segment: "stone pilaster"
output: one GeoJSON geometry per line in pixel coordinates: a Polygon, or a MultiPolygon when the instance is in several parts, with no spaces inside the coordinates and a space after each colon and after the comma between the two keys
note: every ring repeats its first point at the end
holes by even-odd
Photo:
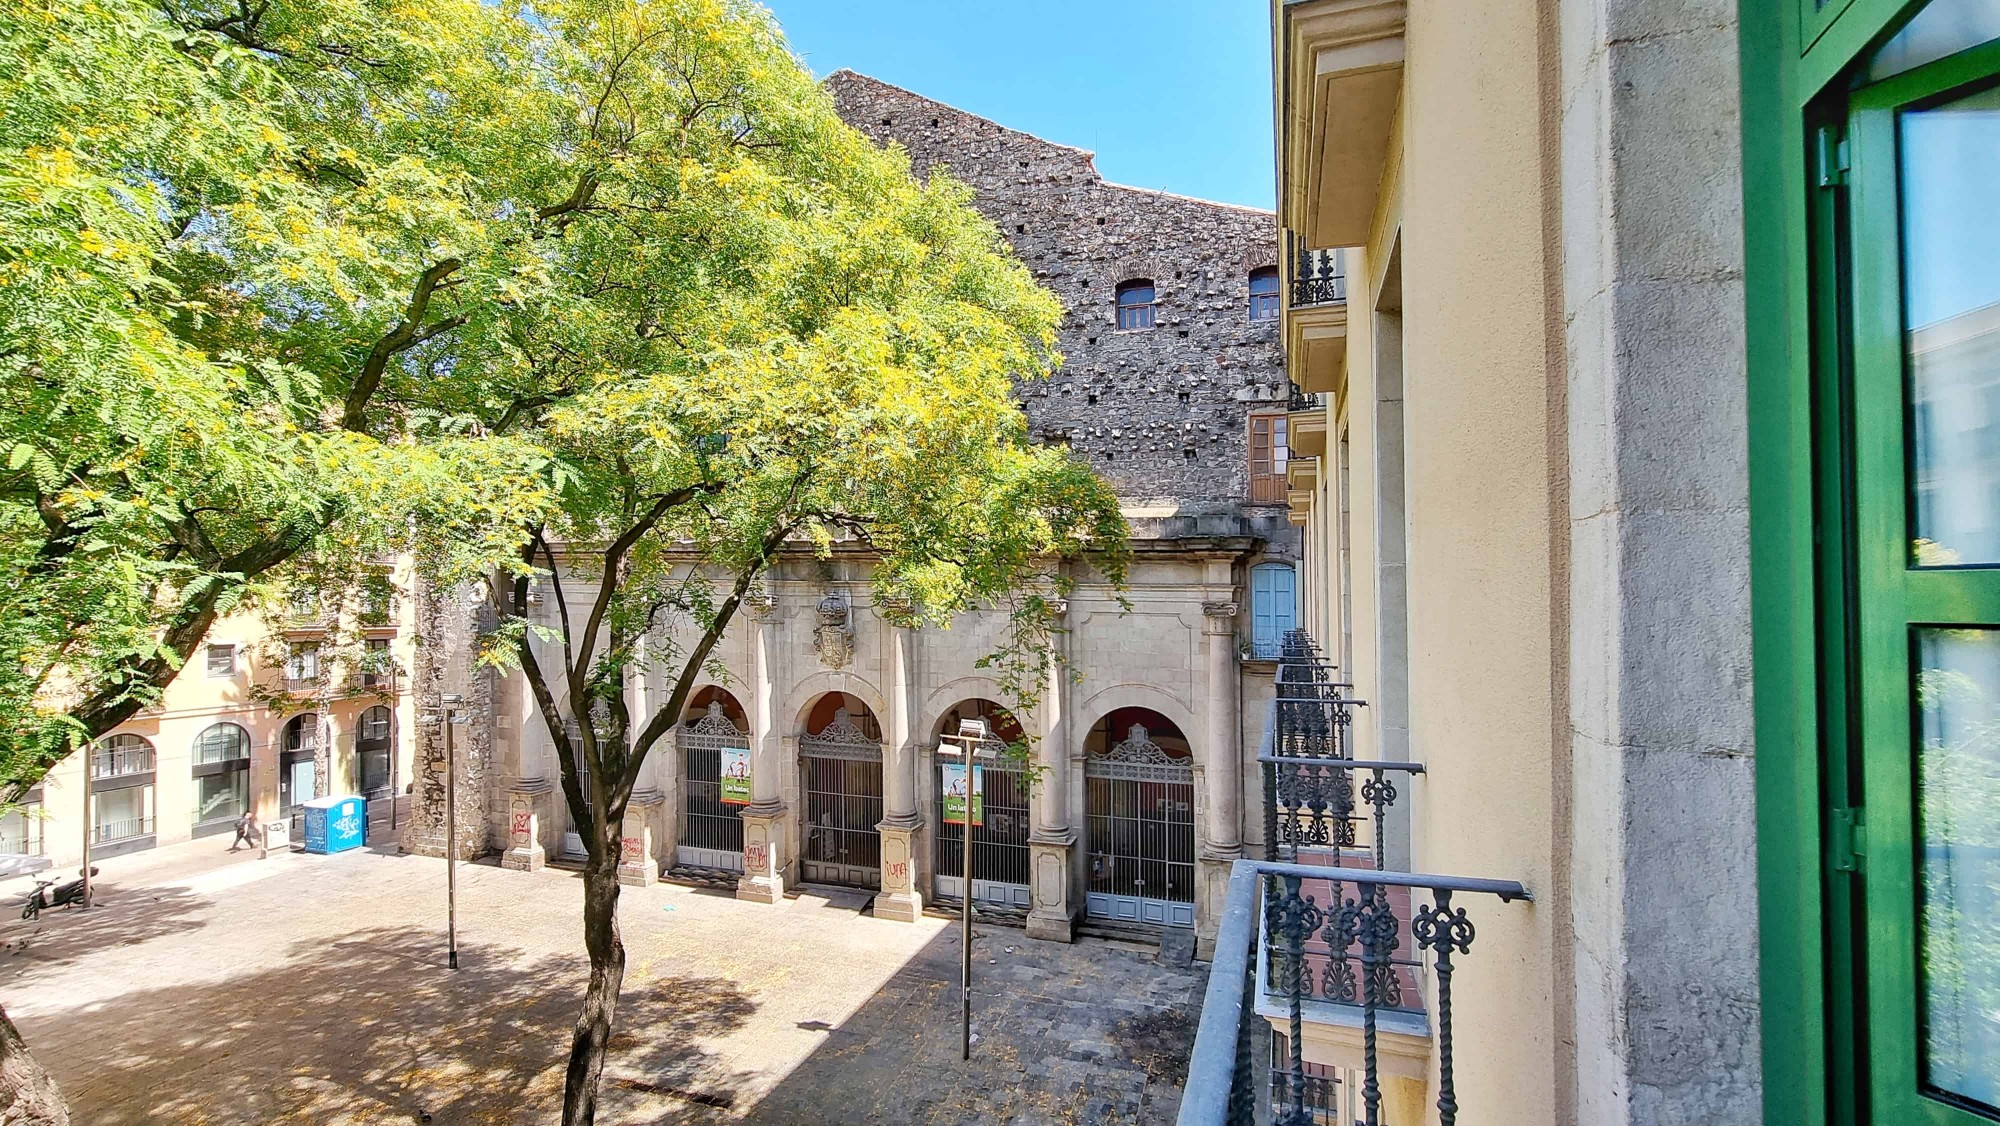
{"type": "Polygon", "coordinates": [[[519,780],[510,789],[506,848],[501,857],[502,868],[523,871],[540,871],[546,864],[546,852],[541,840],[544,807],[550,802],[555,789],[547,779],[519,780]]]}
{"type": "Polygon", "coordinates": [[[783,901],[789,864],[786,852],[786,808],[782,799],[783,742],[777,730],[775,668],[777,637],[777,601],[770,593],[761,591],[746,598],[745,605],[756,626],[750,637],[752,656],[750,734],[752,766],[752,803],[743,810],[744,870],[737,889],[738,899],[769,904],[783,901]]]}
{"type": "Polygon", "coordinates": [[[1031,910],[1026,922],[1026,932],[1030,937],[1067,943],[1073,941],[1077,909],[1073,894],[1075,883],[1072,875],[1077,839],[1074,830],[1049,831],[1038,829],[1029,836],[1031,895],[1031,910]]]}
{"type": "Polygon", "coordinates": [[[650,886],[659,880],[659,866],[654,847],[656,822],[665,798],[661,792],[652,790],[632,794],[621,827],[618,881],[625,886],[650,886]]]}
{"type": "Polygon", "coordinates": [[[1209,956],[1217,921],[1221,918],[1234,861],[1242,856],[1242,802],[1244,786],[1237,705],[1239,669],[1235,620],[1240,606],[1234,601],[1216,600],[1203,602],[1206,664],[1205,753],[1201,760],[1207,814],[1197,864],[1197,943],[1200,956],[1209,956]]]}
{"type": "Polygon", "coordinates": [[[1071,825],[1069,770],[1072,752],[1069,717],[1070,683],[1067,666],[1067,599],[1053,599],[1050,606],[1056,619],[1040,711],[1041,729],[1035,753],[1039,777],[1033,796],[1034,824],[1029,838],[1031,910],[1025,927],[1031,937],[1064,942],[1073,941],[1075,848],[1077,837],[1071,825]]]}
{"type": "Polygon", "coordinates": [[[881,835],[882,863],[882,888],[875,901],[874,914],[879,918],[913,922],[923,914],[923,883],[920,878],[925,822],[916,809],[916,773],[919,756],[912,726],[915,707],[915,646],[918,632],[905,624],[912,608],[908,603],[884,603],[877,610],[887,623],[889,668],[884,757],[884,819],[877,827],[881,835]]]}

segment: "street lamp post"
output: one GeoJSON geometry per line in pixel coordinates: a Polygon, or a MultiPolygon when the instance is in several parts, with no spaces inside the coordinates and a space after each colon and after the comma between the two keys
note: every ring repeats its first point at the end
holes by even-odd
{"type": "Polygon", "coordinates": [[[972,861],[972,813],[974,788],[974,758],[994,758],[994,753],[985,746],[990,737],[989,725],[982,719],[962,719],[957,735],[940,736],[940,750],[944,753],[964,757],[966,772],[966,793],[963,800],[961,841],[963,864],[961,895],[961,1060],[969,1060],[972,965],[973,866],[972,861]],[[956,750],[946,749],[947,742],[959,744],[956,750]]]}

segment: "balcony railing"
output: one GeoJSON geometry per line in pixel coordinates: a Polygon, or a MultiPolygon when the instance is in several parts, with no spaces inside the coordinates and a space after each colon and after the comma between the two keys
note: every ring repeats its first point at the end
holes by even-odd
{"type": "Polygon", "coordinates": [[[1298,236],[1292,235],[1290,257],[1292,263],[1291,307],[1298,308],[1346,302],[1346,279],[1344,269],[1344,257],[1339,249],[1306,249],[1298,236]]]}
{"type": "Polygon", "coordinates": [[[90,774],[93,779],[103,779],[152,772],[155,768],[154,750],[149,747],[135,747],[95,751],[90,757],[90,774]]]}
{"type": "Polygon", "coordinates": [[[1309,412],[1319,410],[1325,405],[1322,393],[1305,392],[1295,384],[1291,384],[1286,408],[1289,413],[1309,412]]]}
{"type": "Polygon", "coordinates": [[[1341,1070],[1307,1060],[1308,1025],[1359,1029],[1360,1059],[1356,1112],[1367,1126],[1380,1126],[1383,1097],[1379,1050],[1384,1033],[1430,1038],[1435,1044],[1438,1122],[1455,1124],[1458,1111],[1453,1069],[1452,983],[1459,959],[1469,954],[1476,933],[1472,914],[1453,899],[1494,897],[1506,903],[1530,898],[1519,882],[1388,871],[1390,811],[1408,787],[1397,783],[1425,770],[1421,764],[1353,758],[1353,712],[1361,706],[1303,634],[1294,631],[1284,643],[1266,735],[1258,756],[1263,776],[1267,861],[1240,860],[1234,865],[1179,1120],[1185,1126],[1233,1126],[1264,1122],[1293,1126],[1332,1122],[1341,1070]]]}

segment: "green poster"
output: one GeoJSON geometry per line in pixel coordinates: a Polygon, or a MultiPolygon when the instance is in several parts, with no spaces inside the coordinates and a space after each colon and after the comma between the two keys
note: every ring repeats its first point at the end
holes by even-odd
{"type": "Polygon", "coordinates": [[[751,780],[750,753],[747,748],[722,748],[721,753],[720,799],[722,803],[748,805],[751,801],[751,780]]]}
{"type": "Polygon", "coordinates": [[[971,770],[971,786],[967,786],[967,766],[963,763],[946,762],[941,764],[943,792],[943,819],[947,822],[963,823],[965,819],[966,803],[969,791],[973,825],[983,825],[982,768],[975,763],[971,770]]]}

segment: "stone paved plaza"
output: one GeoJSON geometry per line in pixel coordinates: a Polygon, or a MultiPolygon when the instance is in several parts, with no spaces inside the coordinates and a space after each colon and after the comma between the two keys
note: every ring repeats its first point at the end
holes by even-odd
{"type": "MultiPolygon", "coordinates": [[[[461,970],[444,969],[444,862],[363,850],[334,857],[228,855],[217,838],[103,863],[101,907],[6,923],[0,999],[65,1089],[78,1124],[165,1123],[555,1123],[564,1053],[581,986],[580,879],[562,870],[528,874],[469,864],[460,867],[461,970]]],[[[1172,1121],[1205,968],[1163,964],[1152,950],[1090,939],[1065,947],[995,926],[976,933],[973,1063],[958,1061],[956,924],[935,918],[908,925],[876,920],[827,897],[806,895],[774,908],[740,903],[721,893],[665,885],[627,891],[620,907],[630,962],[598,1121],[609,1124],[745,1121],[759,1123],[1130,1123],[1172,1121]]]]}

